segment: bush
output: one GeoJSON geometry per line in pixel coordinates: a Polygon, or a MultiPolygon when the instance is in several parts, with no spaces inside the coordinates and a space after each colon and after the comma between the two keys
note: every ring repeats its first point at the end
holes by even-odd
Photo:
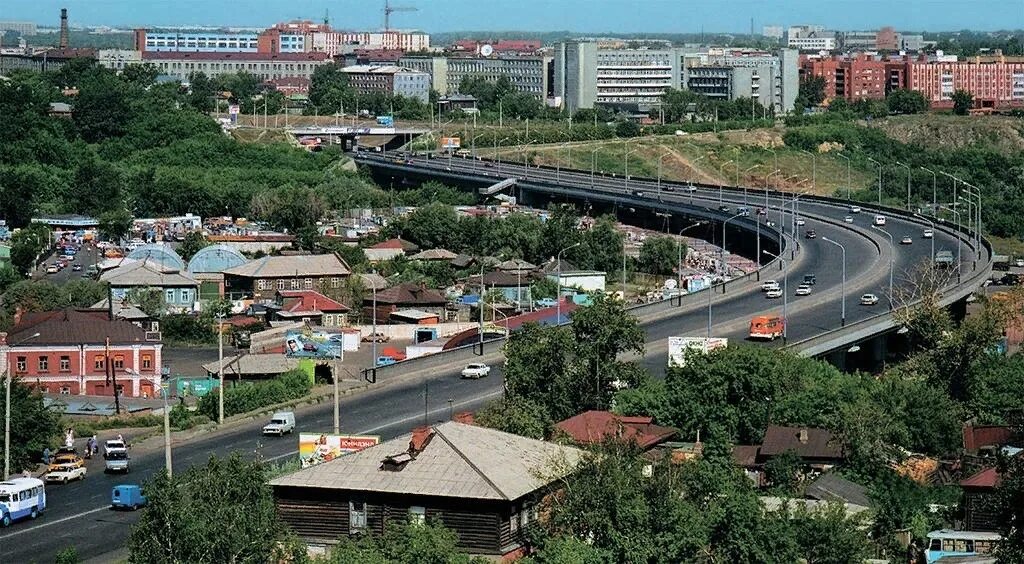
{"type": "MultiPolygon", "coordinates": [[[[285,373],[272,380],[252,383],[244,383],[224,389],[224,413],[225,417],[257,410],[264,407],[291,400],[300,398],[308,394],[311,388],[311,383],[308,375],[300,370],[295,370],[285,373]]],[[[218,419],[218,394],[209,394],[200,399],[198,406],[198,413],[214,420],[218,419]]]]}
{"type": "Polygon", "coordinates": [[[161,320],[162,335],[165,341],[188,343],[193,344],[214,342],[215,333],[211,325],[202,318],[187,314],[165,315],[161,320]]]}
{"type": "Polygon", "coordinates": [[[81,561],[75,547],[71,546],[72,547],[67,547],[59,551],[55,556],[54,564],[75,564],[81,561]]]}
{"type": "Polygon", "coordinates": [[[102,430],[125,428],[143,428],[163,425],[163,420],[162,416],[146,414],[147,415],[131,415],[113,416],[102,419],[90,421],[80,421],[70,420],[66,421],[62,424],[62,428],[71,427],[75,432],[76,436],[85,437],[91,436],[102,430]]]}

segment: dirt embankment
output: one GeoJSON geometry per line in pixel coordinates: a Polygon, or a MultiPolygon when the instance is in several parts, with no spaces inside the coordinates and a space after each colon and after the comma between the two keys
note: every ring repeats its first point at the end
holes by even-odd
{"type": "Polygon", "coordinates": [[[929,115],[897,116],[872,122],[866,125],[878,128],[894,139],[903,142],[933,148],[958,149],[981,145],[993,148],[1005,154],[1024,151],[1024,120],[1017,118],[998,116],[960,116],[927,114],[929,115]]]}

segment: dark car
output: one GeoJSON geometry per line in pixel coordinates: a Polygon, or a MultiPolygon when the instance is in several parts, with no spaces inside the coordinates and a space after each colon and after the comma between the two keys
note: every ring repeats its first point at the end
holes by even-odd
{"type": "Polygon", "coordinates": [[[807,230],[805,233],[805,238],[810,239],[815,239],[816,237],[816,232],[813,230],[807,230]]]}
{"type": "Polygon", "coordinates": [[[669,185],[664,185],[664,191],[669,192],[674,192],[676,189],[674,185],[668,184],[669,185]]]}
{"type": "Polygon", "coordinates": [[[815,285],[816,283],[816,275],[812,274],[805,274],[803,277],[803,283],[806,284],[811,285],[815,285]]]}

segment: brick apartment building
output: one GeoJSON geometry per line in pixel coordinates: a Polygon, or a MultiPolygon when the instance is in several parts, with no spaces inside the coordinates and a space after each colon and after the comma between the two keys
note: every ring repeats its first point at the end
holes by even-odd
{"type": "Polygon", "coordinates": [[[108,370],[112,371],[122,395],[126,397],[153,397],[161,381],[161,341],[159,332],[148,332],[127,320],[110,318],[107,310],[68,309],[63,310],[16,315],[16,324],[8,334],[0,333],[0,345],[5,345],[7,367],[16,378],[45,392],[66,394],[113,395],[112,383],[108,384],[108,370]]]}
{"type": "Polygon", "coordinates": [[[822,77],[825,81],[825,93],[828,98],[844,98],[851,101],[862,99],[884,99],[888,92],[905,87],[906,62],[877,59],[861,54],[851,57],[836,57],[824,59],[805,59],[801,66],[801,78],[814,77],[822,77]]]}

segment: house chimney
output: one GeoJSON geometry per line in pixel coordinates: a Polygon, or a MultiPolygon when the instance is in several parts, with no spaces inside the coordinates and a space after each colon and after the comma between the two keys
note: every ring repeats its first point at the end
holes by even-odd
{"type": "Polygon", "coordinates": [[[808,431],[805,427],[799,430],[798,439],[801,444],[806,444],[809,439],[808,431]]]}
{"type": "Polygon", "coordinates": [[[412,433],[412,437],[410,441],[409,452],[411,455],[415,456],[422,452],[426,447],[428,445],[434,434],[433,428],[429,426],[422,426],[414,429],[412,433]]]}
{"type": "Polygon", "coordinates": [[[67,49],[69,45],[69,36],[67,16],[67,8],[61,8],[60,27],[60,34],[59,45],[60,49],[67,49]]]}

